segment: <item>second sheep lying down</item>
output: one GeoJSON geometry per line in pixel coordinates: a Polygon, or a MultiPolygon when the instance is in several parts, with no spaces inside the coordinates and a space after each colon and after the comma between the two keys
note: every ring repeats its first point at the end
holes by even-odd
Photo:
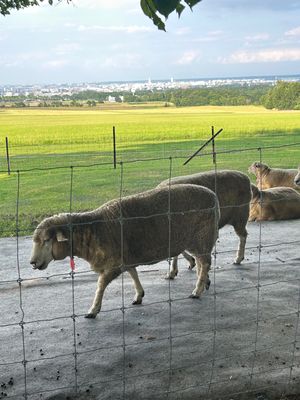
{"type": "Polygon", "coordinates": [[[280,187],[272,188],[260,191],[255,185],[252,185],[252,189],[253,197],[251,203],[249,221],[263,221],[284,220],[300,218],[300,194],[292,188],[280,187]]]}
{"type": "Polygon", "coordinates": [[[44,219],[37,227],[33,236],[33,248],[30,262],[34,269],[44,270],[52,260],[61,260],[69,256],[75,256],[85,259],[90,265],[93,270],[99,274],[98,284],[93,303],[86,316],[94,319],[101,308],[103,295],[107,285],[124,271],[128,271],[133,279],[136,291],[134,303],[141,303],[144,292],[138,277],[135,267],[142,264],[153,264],[171,257],[177,256],[185,250],[189,251],[196,259],[198,276],[195,288],[192,293],[192,297],[199,297],[206,285],[211,262],[211,253],[217,237],[217,229],[219,217],[219,205],[215,194],[208,189],[194,185],[175,185],[170,188],[166,187],[152,190],[108,202],[101,207],[89,212],[69,214],[60,214],[44,219]]]}
{"type": "MultiPolygon", "coordinates": [[[[184,176],[175,177],[171,179],[161,182],[158,187],[161,187],[178,184],[188,184],[201,185],[210,189],[216,192],[220,207],[220,211],[219,230],[226,225],[232,225],[240,240],[235,260],[235,264],[240,264],[244,258],[247,235],[246,225],[248,220],[251,197],[251,184],[249,178],[244,174],[238,171],[232,170],[223,170],[219,171],[211,171],[184,176]]],[[[177,258],[175,257],[173,261],[172,268],[168,275],[169,278],[174,279],[178,272],[177,258]]],[[[190,268],[194,267],[194,260],[187,253],[183,253],[186,258],[190,261],[190,268]]]]}

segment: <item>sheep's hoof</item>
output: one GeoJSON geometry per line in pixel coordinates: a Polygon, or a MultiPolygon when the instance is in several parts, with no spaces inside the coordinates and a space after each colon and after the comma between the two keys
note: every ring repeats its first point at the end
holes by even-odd
{"type": "Polygon", "coordinates": [[[174,280],[175,278],[178,274],[178,272],[170,272],[166,274],[165,277],[166,280],[174,280]]]}
{"type": "Polygon", "coordinates": [[[233,264],[236,265],[240,265],[241,263],[244,259],[244,257],[240,259],[236,259],[233,264]]]}
{"type": "Polygon", "coordinates": [[[142,298],[143,298],[145,294],[144,289],[143,292],[141,294],[140,298],[136,299],[137,300],[133,300],[132,304],[135,305],[142,304],[142,298]]]}
{"type": "Polygon", "coordinates": [[[194,294],[192,294],[188,297],[194,299],[199,299],[200,297],[201,296],[194,294]]]}
{"type": "Polygon", "coordinates": [[[193,262],[189,264],[188,269],[191,270],[195,267],[196,263],[194,262],[193,262]]]}
{"type": "Polygon", "coordinates": [[[95,319],[97,314],[89,313],[87,314],[83,317],[90,319],[95,319]]]}
{"type": "Polygon", "coordinates": [[[134,300],[132,303],[132,305],[137,305],[142,304],[142,298],[140,299],[134,300]]]}

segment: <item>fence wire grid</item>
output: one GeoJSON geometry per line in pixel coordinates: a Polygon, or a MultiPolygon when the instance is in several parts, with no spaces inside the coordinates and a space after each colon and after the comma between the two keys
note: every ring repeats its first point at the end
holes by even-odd
{"type": "MultiPolygon", "coordinates": [[[[171,271],[171,223],[168,238],[169,256],[165,262],[140,267],[139,272],[146,294],[141,305],[131,305],[132,285],[124,272],[106,290],[101,311],[95,320],[84,319],[96,286],[95,275],[84,261],[75,257],[75,271],[66,260],[53,262],[45,271],[31,271],[29,264],[32,237],[24,236],[32,229],[22,222],[22,183],[30,173],[47,173],[55,167],[11,171],[16,177],[15,236],[8,239],[0,239],[3,258],[0,279],[1,312],[0,317],[1,352],[0,367],[0,398],[22,399],[76,399],[208,399],[245,398],[277,399],[280,394],[299,392],[299,349],[300,279],[298,250],[299,246],[299,220],[269,223],[263,222],[247,224],[248,234],[245,259],[240,267],[232,265],[236,244],[236,237],[230,227],[222,228],[212,254],[211,288],[203,293],[200,300],[190,298],[190,293],[196,281],[196,274],[188,269],[183,256],[179,260],[179,273],[177,279],[165,281],[160,279],[171,271]]],[[[134,176],[147,163],[146,171],[150,176],[152,161],[164,165],[161,181],[178,175],[178,167],[174,166],[175,160],[182,164],[186,156],[135,159],[118,163],[115,173],[119,194],[116,198],[121,202],[128,191],[127,171],[134,176]]],[[[216,174],[222,167],[222,157],[250,154],[249,159],[264,162],[264,153],[278,151],[287,147],[298,150],[300,142],[284,146],[216,151],[198,154],[194,161],[209,158],[216,174]]],[[[68,205],[64,210],[72,215],[80,205],[76,198],[76,174],[83,170],[107,168],[107,162],[85,165],[59,166],[69,178],[67,183],[68,205]]],[[[172,213],[170,203],[164,217],[169,221],[172,213]]],[[[123,231],[121,227],[121,257],[123,257],[123,231]]],[[[124,220],[121,212],[119,221],[122,228],[124,220]]],[[[149,186],[146,175],[140,179],[149,186]]],[[[72,245],[69,256],[73,258],[72,245]]],[[[137,184],[132,191],[137,192],[137,184]]]]}

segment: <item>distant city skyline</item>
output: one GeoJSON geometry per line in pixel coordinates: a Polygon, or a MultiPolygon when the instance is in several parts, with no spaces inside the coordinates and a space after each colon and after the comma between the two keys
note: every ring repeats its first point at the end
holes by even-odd
{"type": "MultiPolygon", "coordinates": [[[[59,97],[65,99],[71,98],[73,95],[87,91],[102,93],[107,93],[106,101],[115,103],[116,99],[114,93],[130,93],[135,94],[141,91],[159,92],[169,90],[199,88],[239,87],[269,86],[270,87],[275,85],[277,81],[277,77],[273,76],[267,77],[252,77],[226,78],[178,80],[171,79],[167,80],[152,80],[150,79],[141,81],[107,82],[54,84],[26,85],[0,85],[0,96],[2,101],[6,101],[6,99],[18,98],[20,96],[27,98],[26,101],[30,101],[33,98],[38,99],[59,97]]],[[[300,74],[291,76],[279,77],[282,80],[300,82],[300,74]]],[[[118,97],[123,101],[123,95],[118,97]]]]}
{"type": "Polygon", "coordinates": [[[166,23],[167,33],[159,31],[141,11],[138,0],[75,0],[68,4],[64,1],[52,7],[46,4],[42,6],[12,12],[10,16],[0,17],[0,85],[31,84],[50,84],[89,82],[145,81],[150,79],[154,81],[172,79],[176,80],[257,76],[295,75],[300,73],[300,0],[291,0],[287,2],[276,0],[252,0],[251,4],[246,0],[204,0],[191,11],[187,8],[179,19],[173,14],[166,23]]]}
{"type": "Polygon", "coordinates": [[[44,83],[24,84],[19,83],[13,84],[0,84],[0,95],[3,89],[9,90],[10,87],[18,88],[19,87],[24,89],[28,87],[32,88],[37,87],[41,88],[52,87],[71,87],[84,88],[84,90],[90,89],[93,85],[98,88],[104,87],[123,86],[131,87],[135,85],[146,87],[156,87],[157,84],[166,84],[166,86],[181,86],[185,84],[188,86],[201,86],[206,87],[213,86],[242,85],[246,84],[251,86],[256,85],[266,85],[275,84],[276,81],[280,80],[300,82],[300,74],[296,74],[292,75],[264,75],[260,76],[220,77],[196,78],[188,78],[176,79],[172,77],[165,79],[153,79],[150,77],[141,80],[90,82],[61,82],[57,83],[49,82],[44,83]]]}

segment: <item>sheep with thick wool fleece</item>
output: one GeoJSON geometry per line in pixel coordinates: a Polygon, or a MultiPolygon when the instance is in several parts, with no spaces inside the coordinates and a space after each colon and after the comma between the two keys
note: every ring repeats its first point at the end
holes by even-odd
{"type": "Polygon", "coordinates": [[[136,271],[135,267],[142,264],[153,264],[168,258],[176,256],[186,250],[195,257],[198,275],[195,288],[192,293],[191,297],[199,297],[207,283],[209,270],[211,263],[211,255],[217,236],[219,217],[219,205],[216,195],[209,189],[193,185],[173,185],[175,186],[158,188],[137,194],[110,201],[99,208],[89,212],[55,215],[43,220],[36,228],[33,237],[33,245],[30,263],[34,269],[44,270],[52,260],[60,260],[70,256],[76,256],[87,261],[93,270],[99,274],[97,288],[93,303],[85,317],[94,318],[100,311],[104,292],[107,285],[124,271],[128,271],[134,282],[136,293],[133,304],[141,303],[144,292],[136,271]]]}
{"type": "MultiPolygon", "coordinates": [[[[247,235],[246,225],[248,220],[251,197],[251,184],[249,178],[242,172],[234,170],[226,170],[214,171],[197,173],[190,175],[174,177],[160,183],[158,187],[181,184],[189,184],[200,185],[208,188],[216,193],[220,207],[219,230],[226,225],[232,225],[239,238],[239,245],[234,263],[239,264],[243,261],[244,257],[247,235]]],[[[178,269],[177,256],[173,260],[172,267],[167,277],[173,279],[178,274],[178,269]]],[[[182,254],[190,261],[190,268],[194,267],[195,263],[194,259],[186,251],[182,254]]]]}

